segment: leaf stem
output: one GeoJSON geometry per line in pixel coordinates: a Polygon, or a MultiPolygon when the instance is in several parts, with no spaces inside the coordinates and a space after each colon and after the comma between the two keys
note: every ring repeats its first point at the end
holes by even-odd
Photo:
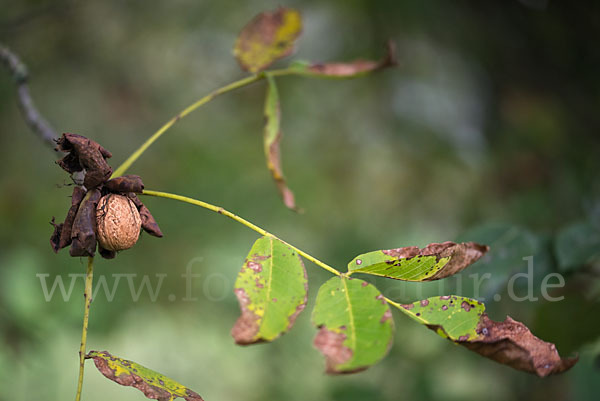
{"type": "MultiPolygon", "coordinates": [[[[143,190],[143,195],[158,197],[176,200],[182,202],[194,205],[199,206],[230,218],[264,236],[270,236],[275,238],[284,243],[308,260],[327,271],[337,276],[348,276],[348,273],[342,273],[325,263],[292,245],[271,233],[235,214],[219,206],[213,205],[203,201],[179,195],[164,192],[149,190],[143,190]]],[[[408,312],[402,305],[384,296],[385,301],[413,319],[416,318],[408,312]]]]}
{"type": "Polygon", "coordinates": [[[248,85],[266,78],[266,74],[280,76],[294,74],[298,72],[291,68],[285,68],[283,69],[275,70],[259,73],[233,82],[215,90],[188,106],[172,118],[150,137],[134,152],[113,172],[111,178],[117,177],[123,175],[130,166],[158,139],[177,122],[184,117],[215,98],[220,95],[248,85]]]}
{"type": "Polygon", "coordinates": [[[422,324],[426,324],[425,320],[413,314],[412,314],[407,310],[400,304],[386,297],[384,297],[385,301],[396,308],[401,312],[413,319],[421,323],[422,324]]]}
{"type": "Polygon", "coordinates": [[[228,211],[221,207],[210,204],[206,202],[183,196],[169,193],[149,190],[144,190],[142,194],[152,196],[171,199],[199,206],[230,218],[257,232],[262,235],[274,237],[287,245],[308,260],[327,271],[340,277],[341,273],[332,267],[309,254],[301,250],[254,224],[233,213],[228,211]]]}
{"type": "Polygon", "coordinates": [[[79,354],[79,376],[76,397],[75,401],[80,401],[83,383],[86,348],[89,314],[90,307],[92,299],[93,267],[93,257],[88,257],[88,263],[85,282],[84,297],[85,301],[82,333],[79,354]]]}

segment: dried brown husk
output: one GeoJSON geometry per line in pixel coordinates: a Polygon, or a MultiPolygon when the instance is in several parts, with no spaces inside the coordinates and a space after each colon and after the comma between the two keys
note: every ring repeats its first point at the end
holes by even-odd
{"type": "Polygon", "coordinates": [[[57,142],[57,150],[69,153],[57,162],[63,169],[71,174],[85,170],[84,186],[89,189],[93,188],[103,183],[109,179],[112,173],[112,169],[105,160],[113,155],[96,142],[80,135],[65,132],[57,142]]]}
{"type": "Polygon", "coordinates": [[[129,196],[134,203],[137,207],[141,217],[142,221],[142,228],[149,234],[153,236],[161,238],[163,234],[154,218],[147,207],[143,204],[135,194],[129,194],[129,196]]]}
{"type": "Polygon", "coordinates": [[[79,208],[74,220],[71,236],[72,240],[70,251],[70,256],[94,256],[96,248],[96,207],[101,195],[99,189],[93,189],[88,191],[79,208]]]}

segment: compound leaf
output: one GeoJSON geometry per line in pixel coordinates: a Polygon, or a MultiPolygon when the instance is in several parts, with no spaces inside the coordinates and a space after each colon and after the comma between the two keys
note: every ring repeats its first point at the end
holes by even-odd
{"type": "Polygon", "coordinates": [[[361,59],[350,62],[332,62],[326,63],[294,62],[291,66],[297,74],[325,78],[352,78],[364,75],[377,70],[397,65],[395,50],[395,46],[392,41],[388,41],[386,47],[386,54],[380,61],[366,60],[361,59]]]}
{"type": "Polygon", "coordinates": [[[305,269],[301,259],[297,252],[281,241],[268,235],[257,240],[252,247],[236,280],[234,291],[240,304],[241,314],[231,332],[237,344],[244,345],[273,340],[285,333],[292,327],[298,314],[304,309],[307,299],[307,278],[305,269]]]}
{"type": "Polygon", "coordinates": [[[463,243],[445,242],[443,243],[432,243],[421,249],[417,247],[407,247],[369,252],[358,256],[349,263],[348,268],[349,273],[359,272],[405,281],[429,281],[441,279],[450,276],[459,272],[482,257],[489,249],[489,247],[472,242],[463,243]]]}
{"type": "Polygon", "coordinates": [[[265,119],[264,140],[264,151],[268,168],[275,182],[286,207],[297,211],[293,192],[288,188],[282,171],[280,151],[280,143],[282,135],[280,126],[281,122],[280,104],[277,87],[274,78],[267,74],[266,78],[268,84],[267,93],[264,110],[265,119]]]}
{"type": "Polygon", "coordinates": [[[314,345],[326,357],[326,371],[331,374],[350,373],[366,369],[380,360],[386,355],[391,345],[393,337],[393,321],[389,306],[377,288],[364,281],[341,276],[332,278],[323,284],[319,290],[312,318],[313,324],[318,327],[319,331],[314,340],[314,345]]]}
{"type": "Polygon", "coordinates": [[[401,310],[415,320],[433,330],[441,336],[495,361],[542,377],[552,374],[560,373],[569,369],[577,362],[577,358],[561,358],[554,344],[546,342],[533,335],[529,329],[523,324],[514,320],[509,316],[502,323],[491,320],[485,312],[485,307],[482,303],[472,299],[453,295],[447,296],[433,297],[410,304],[400,305],[401,310]]]}
{"type": "Polygon", "coordinates": [[[302,32],[302,22],[300,14],[297,10],[282,7],[272,12],[263,12],[252,19],[241,31],[234,47],[234,55],[243,69],[252,73],[256,73],[266,68],[275,61],[288,55],[293,51],[295,41],[302,32]]]}
{"type": "Polygon", "coordinates": [[[140,365],[134,362],[113,356],[108,351],[91,351],[86,355],[86,359],[93,359],[98,370],[107,378],[119,384],[136,388],[143,392],[146,397],[152,399],[156,399],[160,401],[170,401],[178,397],[184,398],[187,401],[202,401],[201,396],[188,388],[173,380],[161,374],[140,365]]]}

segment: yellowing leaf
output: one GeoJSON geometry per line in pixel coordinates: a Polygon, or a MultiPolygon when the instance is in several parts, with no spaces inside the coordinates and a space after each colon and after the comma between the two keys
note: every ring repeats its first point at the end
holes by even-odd
{"type": "Polygon", "coordinates": [[[293,9],[282,7],[272,12],[263,12],[252,19],[242,30],[239,35],[234,48],[234,54],[243,69],[252,73],[260,72],[275,61],[288,55],[293,51],[295,41],[302,32],[302,23],[300,13],[293,9]]]}
{"type": "Polygon", "coordinates": [[[281,241],[266,235],[255,242],[248,255],[240,272],[237,277],[234,290],[240,304],[241,315],[232,330],[232,335],[237,343],[243,345],[266,341],[271,341],[290,330],[293,325],[298,314],[304,309],[307,299],[307,278],[303,263],[297,252],[281,241]]]}
{"type": "Polygon", "coordinates": [[[178,397],[184,398],[187,401],[203,401],[200,395],[175,381],[163,375],[131,361],[116,357],[105,351],[91,351],[86,355],[86,359],[93,359],[95,364],[98,369],[104,376],[113,381],[124,386],[130,386],[138,389],[143,392],[147,398],[154,399],[161,401],[170,401],[178,397]]]}

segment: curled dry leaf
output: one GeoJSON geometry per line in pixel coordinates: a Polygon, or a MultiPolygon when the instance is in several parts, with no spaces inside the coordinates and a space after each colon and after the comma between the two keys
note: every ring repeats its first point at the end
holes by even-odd
{"type": "Polygon", "coordinates": [[[252,19],[241,31],[235,44],[234,55],[243,69],[252,73],[256,73],[266,68],[275,61],[288,55],[293,51],[295,41],[302,32],[302,23],[300,13],[296,10],[282,7],[272,12],[263,12],[252,19]]]}
{"type": "Polygon", "coordinates": [[[143,366],[131,361],[116,357],[105,351],[91,351],[86,355],[86,359],[93,359],[98,370],[107,378],[121,385],[134,387],[143,392],[147,398],[162,401],[170,401],[175,398],[180,397],[187,401],[203,401],[200,395],[177,382],[157,372],[151,370],[143,366]]]}
{"type": "Polygon", "coordinates": [[[561,358],[555,345],[544,341],[533,335],[529,329],[522,323],[514,320],[509,316],[502,322],[492,321],[485,312],[481,317],[476,330],[479,336],[471,340],[458,343],[484,356],[498,362],[526,372],[533,373],[541,377],[564,372],[576,364],[578,358],[561,358]]]}
{"type": "Polygon", "coordinates": [[[265,236],[257,240],[252,247],[236,280],[234,291],[240,304],[241,314],[231,331],[233,337],[237,344],[244,345],[273,340],[291,329],[298,315],[305,307],[307,299],[307,278],[305,268],[299,255],[291,248],[279,240],[269,236],[265,236]]]}
{"type": "Polygon", "coordinates": [[[275,182],[286,207],[293,210],[297,211],[293,192],[288,187],[282,171],[280,149],[280,142],[282,137],[281,128],[281,118],[280,105],[277,87],[274,78],[267,74],[267,81],[268,85],[264,111],[265,118],[264,139],[264,151],[268,168],[275,182]]]}
{"type": "Polygon", "coordinates": [[[297,73],[319,77],[340,78],[352,78],[382,69],[395,66],[397,65],[396,52],[394,42],[390,40],[386,44],[386,54],[382,59],[377,61],[371,60],[365,60],[361,59],[350,62],[309,63],[298,62],[293,65],[297,73]]]}
{"type": "Polygon", "coordinates": [[[348,268],[350,273],[358,272],[407,281],[429,281],[441,279],[455,274],[477,261],[488,251],[490,247],[472,242],[463,243],[446,242],[442,243],[432,243],[421,249],[417,247],[407,247],[369,252],[358,256],[349,263],[348,268]]]}
{"type": "Polygon", "coordinates": [[[490,319],[485,312],[485,305],[477,300],[453,295],[427,298],[410,304],[400,305],[403,312],[418,322],[426,326],[441,336],[461,345],[486,357],[519,370],[533,373],[541,377],[565,371],[574,365],[578,359],[560,357],[554,344],[545,342],[533,335],[525,325],[509,317],[503,322],[496,322],[490,319]]]}

